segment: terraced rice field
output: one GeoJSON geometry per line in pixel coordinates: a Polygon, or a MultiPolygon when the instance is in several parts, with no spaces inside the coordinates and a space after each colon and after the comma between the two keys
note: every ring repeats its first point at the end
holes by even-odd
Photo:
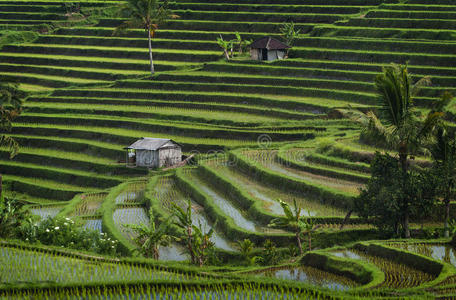
{"type": "Polygon", "coordinates": [[[30,212],[34,215],[38,216],[43,220],[45,219],[54,217],[61,211],[62,207],[63,206],[54,206],[50,205],[52,206],[33,206],[30,208],[30,212]]]}
{"type": "Polygon", "coordinates": [[[186,280],[181,274],[174,274],[170,272],[160,271],[150,267],[141,267],[118,263],[101,263],[95,264],[81,259],[64,257],[48,253],[42,253],[34,251],[28,251],[5,247],[1,247],[0,250],[1,269],[3,274],[8,274],[8,276],[2,276],[0,280],[2,284],[6,284],[32,282],[69,282],[74,283],[95,282],[101,279],[114,282],[121,280],[126,281],[144,280],[153,278],[156,280],[170,278],[181,280],[186,280]]]}
{"type": "Polygon", "coordinates": [[[455,249],[451,245],[445,244],[425,244],[427,243],[419,244],[392,243],[391,242],[390,246],[416,253],[422,255],[427,256],[442,262],[448,263],[456,267],[456,262],[455,249]]]}
{"type": "Polygon", "coordinates": [[[99,210],[106,195],[105,193],[100,193],[98,194],[90,194],[82,195],[80,201],[77,205],[72,215],[77,216],[82,216],[93,215],[99,213],[99,210]]]}
{"type": "MultiPolygon", "coordinates": [[[[149,71],[147,37],[142,27],[114,34],[114,30],[125,20],[114,11],[121,1],[90,0],[66,2],[55,0],[12,1],[0,0],[0,75],[5,79],[18,81],[20,88],[28,93],[23,112],[8,135],[15,138],[21,146],[20,153],[10,161],[7,148],[0,148],[0,171],[8,195],[15,195],[30,205],[30,211],[43,219],[55,216],[65,208],[82,220],[86,229],[117,231],[127,242],[133,242],[135,235],[125,224],[150,224],[146,203],[170,216],[173,204],[187,209],[187,200],[191,199],[192,221],[207,230],[219,222],[212,239],[225,260],[241,260],[236,243],[249,236],[259,252],[265,239],[274,239],[283,254],[295,239],[289,228],[276,229],[266,226],[273,218],[285,215],[277,199],[292,204],[295,199],[304,213],[317,222],[316,247],[330,247],[373,237],[372,226],[353,214],[343,230],[339,230],[352,202],[369,179],[369,163],[376,148],[358,142],[359,125],[340,117],[339,110],[350,106],[367,111],[377,105],[373,80],[383,67],[393,62],[407,64],[414,80],[430,75],[433,85],[423,88],[415,103],[424,111],[445,90],[455,92],[456,80],[456,4],[450,0],[331,0],[263,0],[255,2],[244,0],[178,0],[167,4],[179,17],[159,27],[152,41],[156,72],[152,77],[149,71]],[[142,168],[126,168],[124,148],[141,137],[169,138],[180,144],[185,154],[197,154],[198,167],[158,172],[142,168]],[[227,40],[234,38],[237,31],[245,39],[253,40],[266,36],[280,38],[280,25],[291,20],[300,31],[287,59],[273,62],[252,61],[247,54],[226,62],[216,40],[221,35],[227,40]],[[7,37],[12,32],[24,33],[24,39],[12,42],[7,37]],[[126,182],[125,189],[116,190],[126,182]]],[[[0,298],[12,296],[2,292],[3,284],[35,283],[104,284],[99,290],[83,287],[85,295],[105,299],[130,298],[215,299],[222,295],[226,299],[330,299],[317,286],[350,293],[354,297],[380,298],[391,296],[388,289],[405,291],[421,299],[430,295],[421,287],[435,280],[438,275],[424,272],[402,263],[354,250],[337,250],[332,256],[375,266],[385,277],[384,281],[358,295],[360,285],[370,284],[308,267],[274,268],[260,276],[231,277],[231,265],[219,271],[216,283],[193,290],[188,286],[149,287],[151,282],[184,283],[193,278],[174,272],[154,269],[146,264],[92,263],[83,259],[1,246],[0,251],[0,298]],[[129,291],[125,286],[104,286],[122,281],[126,284],[146,283],[129,291]],[[257,287],[258,278],[268,283],[257,287]]],[[[447,246],[407,245],[397,243],[396,247],[454,265],[454,251],[447,246]]],[[[161,260],[188,261],[182,245],[177,243],[159,249],[161,260]]],[[[447,278],[439,287],[442,298],[456,296],[454,282],[447,278]]],[[[79,289],[61,292],[66,297],[79,298],[79,289]]],[[[27,297],[46,298],[45,292],[35,290],[27,297]]],[[[419,156],[415,163],[426,164],[427,160],[419,156]]]]}
{"type": "Polygon", "coordinates": [[[436,278],[431,274],[426,273],[415,268],[410,267],[405,264],[398,263],[388,259],[368,254],[361,251],[351,250],[346,250],[342,251],[336,251],[331,254],[338,257],[350,258],[350,259],[366,261],[375,265],[385,274],[385,281],[379,286],[383,287],[398,288],[409,288],[418,286],[428,281],[431,281],[436,278]]]}
{"type": "MultiPolygon", "coordinates": [[[[172,215],[174,210],[174,204],[185,210],[188,210],[188,200],[190,197],[184,195],[176,184],[174,179],[169,177],[161,177],[157,183],[154,190],[155,199],[164,207],[169,214],[172,215]]],[[[190,199],[191,203],[192,222],[197,226],[200,226],[204,233],[212,229],[212,222],[207,217],[202,206],[190,199]]],[[[211,240],[215,245],[218,248],[229,251],[234,251],[235,249],[232,244],[223,237],[215,228],[211,240]]]]}
{"type": "Polygon", "coordinates": [[[148,226],[150,221],[148,215],[143,207],[125,207],[123,208],[118,208],[114,211],[113,218],[115,224],[117,228],[124,236],[130,240],[132,240],[136,237],[136,233],[132,229],[125,227],[125,225],[132,224],[140,225],[143,224],[148,226]]]}
{"type": "Polygon", "coordinates": [[[250,177],[246,174],[233,167],[228,166],[226,161],[209,161],[207,164],[219,174],[228,178],[238,187],[248,192],[253,198],[262,203],[264,209],[276,215],[282,215],[284,214],[283,210],[278,201],[279,199],[292,205],[295,199],[301,208],[301,215],[320,216],[345,216],[346,212],[335,207],[327,205],[324,205],[318,202],[309,200],[301,195],[288,193],[282,191],[272,186],[267,185],[258,180],[250,177]]]}
{"type": "Polygon", "coordinates": [[[330,273],[320,271],[311,267],[291,267],[285,268],[270,269],[259,274],[265,276],[281,279],[291,280],[295,281],[306,282],[310,284],[321,286],[334,290],[347,290],[351,288],[356,286],[356,283],[344,277],[340,276],[336,276],[330,273]]]}

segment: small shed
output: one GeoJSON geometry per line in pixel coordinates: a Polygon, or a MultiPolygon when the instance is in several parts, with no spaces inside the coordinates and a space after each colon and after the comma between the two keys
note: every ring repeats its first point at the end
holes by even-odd
{"type": "Polygon", "coordinates": [[[145,167],[152,168],[168,167],[180,163],[182,159],[182,146],[170,139],[154,138],[143,137],[128,147],[124,148],[127,150],[126,157],[127,166],[145,167]]]}
{"type": "Polygon", "coordinates": [[[251,45],[251,57],[253,60],[266,61],[273,61],[279,59],[284,59],[286,55],[287,49],[292,47],[274,38],[270,37],[264,37],[254,41],[251,45]]]}

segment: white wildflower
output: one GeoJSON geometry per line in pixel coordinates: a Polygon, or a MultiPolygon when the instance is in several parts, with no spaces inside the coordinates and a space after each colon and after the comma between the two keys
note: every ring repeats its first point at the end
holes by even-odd
{"type": "Polygon", "coordinates": [[[46,232],[50,232],[50,230],[48,229],[46,229],[46,232]]]}
{"type": "Polygon", "coordinates": [[[59,226],[57,226],[53,229],[58,230],[59,230],[59,226]]]}

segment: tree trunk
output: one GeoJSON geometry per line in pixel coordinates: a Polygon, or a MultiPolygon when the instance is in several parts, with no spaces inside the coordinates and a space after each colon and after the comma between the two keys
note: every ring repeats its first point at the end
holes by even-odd
{"type": "Polygon", "coordinates": [[[147,32],[148,32],[148,42],[149,50],[150,60],[150,64],[151,76],[153,76],[155,72],[154,68],[153,59],[152,49],[151,40],[151,34],[150,27],[147,32]]]}
{"type": "Polygon", "coordinates": [[[444,200],[445,206],[445,211],[444,228],[444,237],[448,238],[449,236],[449,227],[450,209],[450,199],[448,195],[449,194],[447,194],[444,200]]]}
{"type": "Polygon", "coordinates": [[[0,173],[0,201],[3,201],[3,195],[2,180],[2,176],[0,173]]]}
{"type": "Polygon", "coordinates": [[[312,249],[311,238],[311,232],[309,232],[308,235],[309,251],[313,250],[312,249]]]}
{"type": "Polygon", "coordinates": [[[344,219],[342,225],[341,223],[340,230],[342,230],[343,229],[345,225],[348,221],[350,219],[352,212],[353,214],[353,209],[351,209],[347,214],[344,219]]]}
{"type": "Polygon", "coordinates": [[[155,260],[159,260],[159,250],[155,245],[153,248],[153,256],[155,260]]]}
{"type": "MultiPolygon", "coordinates": [[[[399,158],[401,166],[403,179],[405,179],[407,175],[407,156],[408,156],[406,147],[405,145],[401,145],[399,149],[399,158]]],[[[408,199],[404,199],[403,207],[404,211],[403,224],[405,234],[405,238],[410,238],[409,217],[410,219],[409,213],[410,215],[409,208],[408,199]]]]}
{"type": "Polygon", "coordinates": [[[296,232],[296,237],[298,246],[300,253],[301,257],[303,255],[303,251],[300,237],[300,232],[296,232]]]}
{"type": "Polygon", "coordinates": [[[404,225],[403,223],[405,234],[405,238],[410,238],[410,234],[409,221],[409,211],[407,206],[405,213],[404,214],[404,225]]]}
{"type": "Polygon", "coordinates": [[[188,241],[187,245],[191,258],[192,263],[195,264],[196,264],[196,258],[194,254],[192,242],[192,227],[188,225],[187,230],[188,241]]]}

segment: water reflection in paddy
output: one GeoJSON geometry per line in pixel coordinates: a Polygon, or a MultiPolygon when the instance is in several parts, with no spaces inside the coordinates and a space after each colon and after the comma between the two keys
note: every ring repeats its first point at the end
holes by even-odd
{"type": "Polygon", "coordinates": [[[396,243],[392,243],[387,245],[422,255],[456,266],[456,251],[451,245],[439,244],[418,244],[396,243]]]}
{"type": "Polygon", "coordinates": [[[315,285],[327,288],[334,290],[341,290],[339,291],[347,290],[357,285],[357,283],[345,277],[337,275],[314,268],[305,266],[298,266],[300,267],[280,268],[272,269],[258,273],[259,275],[281,279],[304,282],[315,285]]]}

